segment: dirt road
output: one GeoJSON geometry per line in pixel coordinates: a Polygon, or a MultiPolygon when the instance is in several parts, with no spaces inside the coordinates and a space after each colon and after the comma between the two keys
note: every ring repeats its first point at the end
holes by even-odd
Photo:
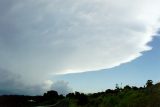
{"type": "Polygon", "coordinates": [[[69,102],[65,100],[63,100],[53,105],[41,106],[35,106],[38,107],[69,107],[69,102]]]}

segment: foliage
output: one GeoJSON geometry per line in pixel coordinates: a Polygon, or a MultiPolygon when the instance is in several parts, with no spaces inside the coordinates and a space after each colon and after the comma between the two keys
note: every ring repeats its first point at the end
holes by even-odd
{"type": "Polygon", "coordinates": [[[152,80],[148,80],[146,83],[146,86],[142,87],[131,86],[127,85],[122,88],[117,87],[117,84],[115,89],[108,89],[104,92],[101,92],[89,94],[79,93],[81,92],[70,93],[65,96],[60,95],[59,96],[57,92],[53,90],[49,91],[42,96],[20,96],[14,95],[4,96],[0,96],[0,107],[33,107],[45,105],[52,105],[57,103],[58,104],[67,107],[160,107],[160,83],[155,84],[154,85],[152,80]]]}
{"type": "MultiPolygon", "coordinates": [[[[73,96],[77,94],[73,94],[72,92],[72,96],[73,97],[69,97],[71,102],[70,105],[74,104],[74,107],[160,107],[160,83],[155,84],[154,85],[152,80],[148,80],[146,83],[146,87],[139,87],[126,85],[124,88],[119,88],[117,84],[116,87],[114,90],[108,89],[104,92],[100,92],[91,94],[85,95],[88,99],[86,103],[83,105],[79,105],[75,102],[77,102],[76,97],[73,96]]],[[[71,95],[71,94],[67,94],[70,95],[71,95]]]]}

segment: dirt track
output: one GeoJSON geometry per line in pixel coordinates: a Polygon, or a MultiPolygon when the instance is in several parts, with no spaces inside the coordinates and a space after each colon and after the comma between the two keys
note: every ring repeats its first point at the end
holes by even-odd
{"type": "Polygon", "coordinates": [[[63,100],[53,105],[43,106],[35,106],[38,107],[69,107],[69,102],[65,100],[63,100]]]}

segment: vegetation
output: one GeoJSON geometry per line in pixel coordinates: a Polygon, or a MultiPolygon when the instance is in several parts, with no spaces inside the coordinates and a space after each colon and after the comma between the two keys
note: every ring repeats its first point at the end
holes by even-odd
{"type": "MultiPolygon", "coordinates": [[[[116,87],[114,90],[110,89],[108,89],[104,92],[101,92],[89,94],[79,93],[81,92],[70,93],[64,97],[65,96],[60,95],[55,91],[49,91],[42,96],[1,96],[0,99],[0,107],[34,107],[38,105],[50,105],[54,104],[58,102],[60,103],[66,101],[64,102],[68,102],[68,107],[160,107],[160,83],[153,84],[153,80],[149,80],[145,83],[147,84],[143,87],[138,87],[126,85],[125,87],[121,88],[116,85],[116,87]]],[[[55,107],[59,107],[57,106],[52,106],[55,107]]]]}

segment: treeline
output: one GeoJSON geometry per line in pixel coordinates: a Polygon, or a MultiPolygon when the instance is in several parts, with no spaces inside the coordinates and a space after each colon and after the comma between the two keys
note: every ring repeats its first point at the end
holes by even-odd
{"type": "Polygon", "coordinates": [[[141,87],[131,86],[127,85],[122,88],[117,85],[115,89],[107,89],[106,91],[102,92],[87,94],[82,93],[78,92],[70,93],[65,96],[61,95],[58,95],[58,93],[56,91],[52,90],[45,93],[44,94],[43,96],[22,96],[12,95],[4,96],[0,96],[0,107],[34,107],[39,106],[56,104],[58,102],[64,101],[69,103],[69,107],[160,107],[160,83],[153,84],[153,82],[152,80],[148,80],[144,86],[145,87],[141,87]]]}
{"type": "Polygon", "coordinates": [[[153,80],[149,80],[145,83],[147,84],[143,87],[139,87],[126,85],[124,88],[122,88],[117,85],[116,84],[116,88],[114,90],[108,89],[104,92],[100,92],[91,94],[84,95],[86,94],[76,92],[74,93],[69,93],[66,97],[68,98],[70,105],[70,107],[160,107],[160,83],[153,84],[153,80]]]}

